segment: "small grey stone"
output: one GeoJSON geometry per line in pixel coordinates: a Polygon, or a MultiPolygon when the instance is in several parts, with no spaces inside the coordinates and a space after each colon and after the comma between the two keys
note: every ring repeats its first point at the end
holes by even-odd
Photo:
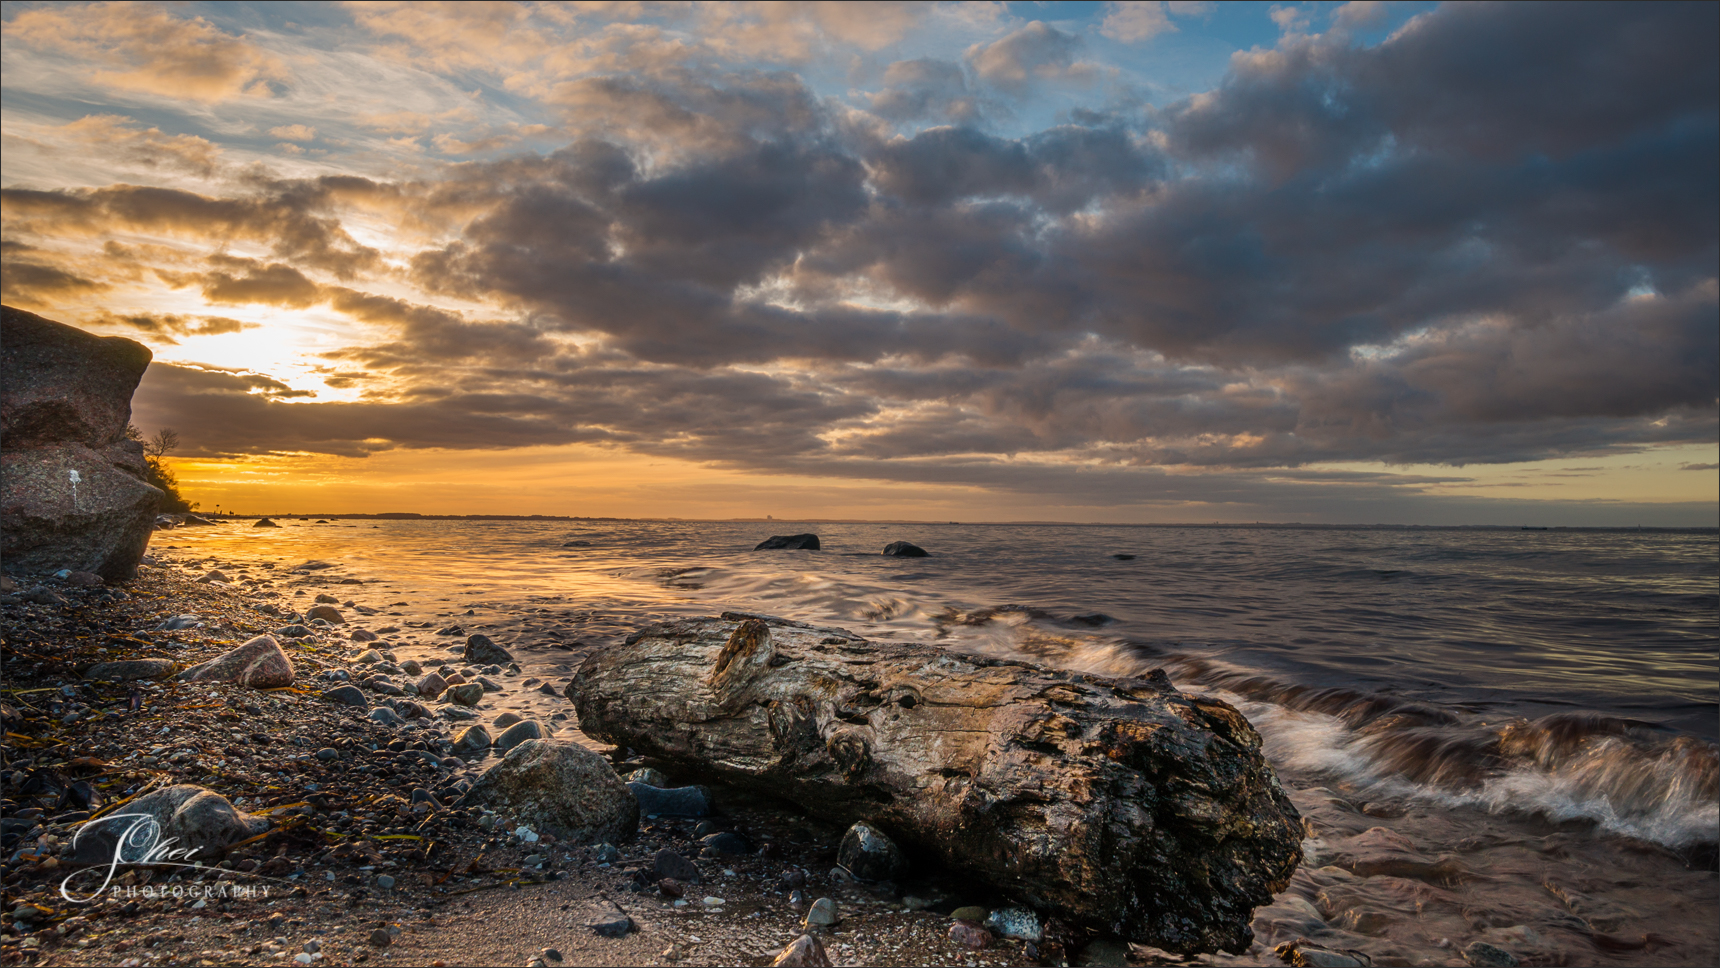
{"type": "Polygon", "coordinates": [[[462,683],[448,688],[445,695],[450,702],[466,706],[476,705],[482,699],[484,690],[482,686],[476,683],[462,683]]]}
{"type": "Polygon", "coordinates": [[[839,921],[839,914],[836,902],[829,898],[819,898],[811,905],[804,919],[804,927],[811,930],[828,927],[835,924],[839,921]]]}
{"type": "Polygon", "coordinates": [[[614,845],[603,841],[590,850],[594,863],[608,863],[612,864],[620,862],[623,858],[622,853],[614,845]]]}
{"type": "Polygon", "coordinates": [[[666,848],[658,851],[653,858],[653,868],[658,877],[665,877],[689,883],[698,883],[701,879],[700,871],[696,864],[672,850],[666,848]]]}
{"type": "Polygon", "coordinates": [[[324,762],[328,762],[337,759],[339,755],[339,750],[332,748],[324,748],[317,751],[316,755],[317,759],[324,762]]]}
{"type": "Polygon", "coordinates": [[[481,725],[474,725],[461,731],[454,741],[454,750],[459,753],[470,754],[485,751],[492,745],[492,740],[486,729],[481,725]]]}
{"type": "Polygon", "coordinates": [[[495,719],[494,724],[497,728],[504,729],[514,724],[522,721],[523,717],[511,712],[504,712],[495,719]]]}
{"type": "Polygon", "coordinates": [[[391,875],[384,874],[376,877],[375,882],[375,886],[380,890],[388,891],[393,889],[395,885],[395,880],[391,875]]]}
{"type": "Polygon", "coordinates": [[[396,726],[403,725],[405,721],[390,708],[380,706],[370,711],[368,718],[372,721],[387,726],[396,726]]]}
{"type": "Polygon", "coordinates": [[[175,663],[169,659],[145,659],[115,661],[99,663],[83,674],[86,679],[117,682],[165,678],[174,672],[175,663]]]}
{"type": "Polygon", "coordinates": [[[324,691],[321,696],[326,700],[345,705],[363,708],[369,705],[368,700],[360,689],[351,685],[346,685],[324,691]]]}
{"type": "Polygon", "coordinates": [[[514,661],[512,654],[497,644],[486,635],[479,633],[468,637],[464,653],[468,661],[477,664],[494,664],[514,661]]]}
{"type": "Polygon", "coordinates": [[[857,878],[870,881],[898,880],[907,873],[908,865],[902,851],[887,835],[869,823],[862,821],[852,825],[845,834],[839,846],[838,863],[857,878]]]}

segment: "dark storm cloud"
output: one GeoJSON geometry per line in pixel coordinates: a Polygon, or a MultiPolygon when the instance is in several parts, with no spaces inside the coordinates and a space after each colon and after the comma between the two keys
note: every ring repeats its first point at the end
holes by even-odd
{"type": "Polygon", "coordinates": [[[140,313],[121,315],[104,312],[84,321],[92,325],[124,328],[148,334],[155,340],[171,344],[179,342],[175,337],[235,334],[247,328],[254,328],[256,324],[248,325],[239,320],[216,316],[191,316],[171,313],[157,314],[140,313]]]}
{"type": "MultiPolygon", "coordinates": [[[[156,270],[219,301],[325,306],[384,331],[328,359],[394,373],[359,403],[295,403],[165,370],[146,396],[210,453],[294,448],[356,454],[387,446],[484,448],[587,440],[760,470],[1068,493],[1198,501],[1209,485],[1152,469],[1163,464],[1242,469],[1212,488],[1235,487],[1238,507],[1266,493],[1269,470],[1329,461],[1490,463],[1714,441],[1720,374],[1715,266],[1720,257],[1720,122],[1714,5],[1472,5],[1439,7],[1372,48],[1334,32],[1240,55],[1218,89],[1157,110],[1094,114],[1014,139],[987,128],[982,100],[1076,71],[1078,40],[1040,23],[968,53],[966,65],[914,60],[890,65],[868,114],[817,98],[792,74],[682,69],[566,81],[550,95],[567,113],[571,143],[559,151],[457,165],[417,183],[335,178],[249,182],[249,196],[225,199],[151,188],[5,193],[9,231],[27,236],[50,224],[243,239],[270,247],[270,257],[156,270]],[[348,207],[426,229],[404,275],[432,298],[475,300],[510,318],[493,322],[356,288],[383,263],[340,225],[348,207]],[[196,417],[216,395],[264,429],[196,417]],[[916,119],[955,122],[897,137],[892,124],[916,119]]],[[[1382,481],[1306,479],[1301,486],[1390,490],[1382,481]]]]}

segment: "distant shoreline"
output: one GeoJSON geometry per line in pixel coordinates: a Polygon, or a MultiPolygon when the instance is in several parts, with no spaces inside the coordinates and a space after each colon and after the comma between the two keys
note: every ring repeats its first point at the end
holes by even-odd
{"type": "Polygon", "coordinates": [[[1066,527],[1345,530],[1472,531],[1720,533],[1720,527],[1706,526],[1683,527],[1618,525],[1609,526],[1469,525],[1371,524],[1332,524],[1289,522],[1129,523],[1046,521],[937,521],[906,519],[772,518],[749,517],[714,519],[696,518],[481,514],[425,514],[410,512],[295,514],[214,513],[193,512],[210,520],[256,520],[265,518],[284,521],[345,520],[456,521],[533,521],[583,523],[642,523],[665,522],[684,523],[798,525],[874,525],[990,527],[1066,527]]]}

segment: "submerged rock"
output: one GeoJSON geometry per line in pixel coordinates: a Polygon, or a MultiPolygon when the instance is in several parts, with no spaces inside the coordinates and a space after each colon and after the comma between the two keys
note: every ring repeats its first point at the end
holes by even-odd
{"type": "Polygon", "coordinates": [[[279,524],[267,518],[260,518],[254,523],[253,527],[266,528],[280,528],[279,524]]]}
{"type": "Polygon", "coordinates": [[[216,658],[192,667],[179,674],[178,679],[190,681],[225,681],[255,688],[277,688],[291,685],[295,678],[294,668],[288,656],[272,636],[262,634],[216,658]]]}
{"type": "Polygon", "coordinates": [[[479,633],[468,637],[464,654],[468,662],[476,665],[497,664],[513,662],[514,658],[508,650],[498,645],[486,635],[479,633]]]}
{"type": "Polygon", "coordinates": [[[821,550],[819,538],[816,534],[804,533],[795,535],[770,537],[756,545],[754,550],[821,550]]]}
{"type": "Polygon", "coordinates": [[[603,757],[579,744],[536,739],[525,741],[508,752],[502,760],[484,772],[461,801],[463,805],[478,805],[503,812],[536,829],[552,826],[563,829],[575,840],[620,841],[632,836],[638,827],[639,808],[632,795],[603,757]]]}
{"type": "Polygon", "coordinates": [[[857,878],[872,881],[900,880],[907,873],[908,863],[900,848],[884,833],[864,820],[852,825],[841,840],[838,852],[838,863],[857,878]]]}
{"type": "Polygon", "coordinates": [[[91,572],[114,581],[132,579],[152,533],[162,492],[147,483],[142,443],[127,439],[132,395],[153,355],[142,344],[118,337],[102,337],[8,306],[0,315],[0,467],[0,555],[13,573],[51,572],[63,569],[91,572]]]}
{"type": "Polygon", "coordinates": [[[887,545],[881,553],[886,556],[917,558],[929,557],[929,553],[918,546],[905,541],[895,541],[887,545]]]}

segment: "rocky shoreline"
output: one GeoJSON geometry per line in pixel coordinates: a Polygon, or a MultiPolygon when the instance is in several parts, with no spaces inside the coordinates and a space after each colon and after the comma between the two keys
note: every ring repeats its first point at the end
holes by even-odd
{"type": "Polygon", "coordinates": [[[913,881],[861,883],[835,865],[844,831],[781,802],[736,790],[699,788],[709,810],[674,808],[668,778],[651,771],[630,776],[643,808],[636,833],[596,844],[482,793],[506,766],[495,741],[574,750],[624,774],[643,766],[577,732],[565,711],[532,720],[498,711],[500,697],[530,692],[535,704],[568,707],[558,684],[527,675],[482,633],[442,650],[450,659],[415,661],[396,652],[399,615],[356,580],[334,578],[316,562],[228,574],[157,555],[121,587],[75,572],[5,593],[5,901],[0,962],[7,965],[297,964],[819,964],[1179,964],[1191,959],[1051,925],[1026,930],[1001,898],[931,873],[913,881]],[[257,831],[196,868],[127,864],[88,902],[101,877],[65,878],[81,865],[110,863],[78,829],[189,786],[257,831]],[[187,677],[221,655],[279,652],[292,678],[282,683],[273,658],[216,679],[187,677]]]}

